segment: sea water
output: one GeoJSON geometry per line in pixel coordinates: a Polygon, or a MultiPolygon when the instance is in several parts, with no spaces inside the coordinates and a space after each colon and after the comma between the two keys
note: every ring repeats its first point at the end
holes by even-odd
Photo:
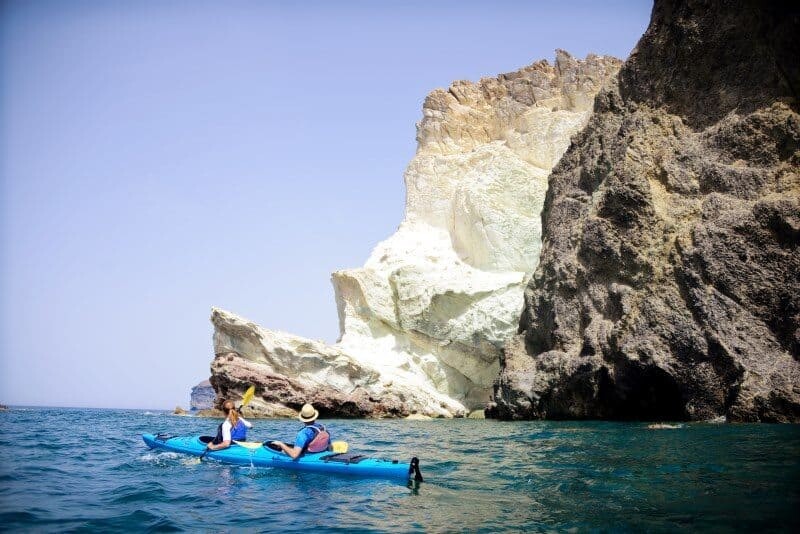
{"type": "MultiPolygon", "coordinates": [[[[271,531],[426,532],[649,531],[701,530],[706,531],[755,530],[800,531],[800,428],[796,425],[765,425],[685,423],[652,428],[646,423],[579,422],[502,422],[478,420],[326,420],[335,440],[346,440],[353,450],[384,458],[420,458],[425,481],[421,484],[284,471],[278,469],[228,466],[178,454],[148,450],[140,438],[141,433],[166,432],[178,435],[213,434],[219,421],[143,410],[15,408],[0,414],[0,531],[164,531],[271,531]]],[[[301,423],[285,420],[255,420],[249,440],[292,439],[301,423]]]]}

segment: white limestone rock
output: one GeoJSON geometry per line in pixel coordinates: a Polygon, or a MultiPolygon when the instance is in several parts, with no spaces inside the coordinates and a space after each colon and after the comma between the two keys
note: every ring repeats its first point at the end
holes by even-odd
{"type": "Polygon", "coordinates": [[[234,328],[221,332],[216,320],[215,353],[233,353],[264,365],[264,370],[311,383],[327,384],[339,391],[361,387],[376,399],[399,387],[397,415],[463,416],[487,403],[494,379],[498,376],[500,351],[506,339],[516,331],[523,304],[523,290],[538,261],[541,245],[541,211],[547,189],[547,175],[570,144],[570,138],[587,122],[595,95],[605,81],[616,74],[621,62],[614,58],[591,55],[579,61],[558,50],[554,67],[544,60],[515,72],[473,82],[455,81],[448,90],[436,89],[425,100],[422,120],[417,126],[418,151],[406,170],[406,215],[395,234],[376,246],[363,268],[336,271],[332,276],[339,315],[341,336],[335,347],[262,329],[257,343],[234,328]]]}
{"type": "Polygon", "coordinates": [[[211,366],[211,383],[217,392],[218,404],[224,399],[238,400],[251,384],[256,386],[256,394],[247,408],[249,415],[267,417],[294,416],[293,412],[286,407],[297,409],[310,401],[322,414],[349,417],[398,417],[416,413],[439,417],[464,416],[462,406],[432,387],[417,370],[399,368],[382,370],[366,362],[360,362],[337,347],[285,333],[263,329],[257,325],[226,311],[214,307],[211,319],[215,327],[214,340],[215,358],[211,366]]]}

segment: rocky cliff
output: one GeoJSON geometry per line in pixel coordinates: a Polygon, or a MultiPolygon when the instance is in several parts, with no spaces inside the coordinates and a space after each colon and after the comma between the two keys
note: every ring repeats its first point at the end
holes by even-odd
{"type": "Polygon", "coordinates": [[[190,409],[194,411],[211,409],[214,405],[216,394],[209,380],[203,380],[191,389],[190,400],[190,409]]]}
{"type": "Polygon", "coordinates": [[[526,290],[520,332],[505,345],[502,369],[489,415],[501,418],[601,418],[704,419],[722,416],[738,421],[800,421],[800,117],[798,113],[800,13],[794,3],[743,1],[734,2],[658,0],[649,27],[615,81],[597,96],[592,118],[552,172],[543,212],[543,246],[540,262],[526,290]]]}
{"type": "Polygon", "coordinates": [[[405,174],[407,194],[405,219],[395,234],[377,246],[363,267],[332,274],[342,336],[334,346],[262,328],[223,310],[214,309],[215,351],[211,381],[220,397],[240,395],[250,382],[259,385],[253,407],[266,415],[281,415],[311,399],[329,415],[362,416],[401,416],[413,413],[435,416],[460,416],[485,405],[498,372],[501,348],[518,324],[524,288],[539,257],[541,211],[547,187],[547,175],[569,145],[571,137],[585,125],[600,86],[615,75],[621,63],[613,58],[590,55],[583,61],[558,50],[554,66],[544,60],[515,72],[472,82],[455,82],[449,89],[433,91],[425,101],[417,131],[418,149],[405,174]]]}

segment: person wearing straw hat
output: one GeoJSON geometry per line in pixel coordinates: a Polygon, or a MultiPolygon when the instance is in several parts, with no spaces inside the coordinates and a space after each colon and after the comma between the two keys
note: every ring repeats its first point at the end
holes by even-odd
{"type": "Polygon", "coordinates": [[[314,408],[312,404],[306,403],[302,408],[297,418],[306,425],[298,432],[293,447],[281,441],[273,441],[272,444],[278,447],[293,459],[297,459],[305,452],[310,452],[315,453],[329,450],[331,441],[330,435],[324,426],[316,421],[319,416],[319,412],[314,408]]]}

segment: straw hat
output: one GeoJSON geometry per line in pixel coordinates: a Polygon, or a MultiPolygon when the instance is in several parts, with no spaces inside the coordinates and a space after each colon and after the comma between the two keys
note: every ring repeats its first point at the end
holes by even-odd
{"type": "Polygon", "coordinates": [[[319,413],[312,405],[307,403],[302,408],[298,417],[300,421],[305,422],[311,422],[317,419],[319,415],[319,413]]]}

